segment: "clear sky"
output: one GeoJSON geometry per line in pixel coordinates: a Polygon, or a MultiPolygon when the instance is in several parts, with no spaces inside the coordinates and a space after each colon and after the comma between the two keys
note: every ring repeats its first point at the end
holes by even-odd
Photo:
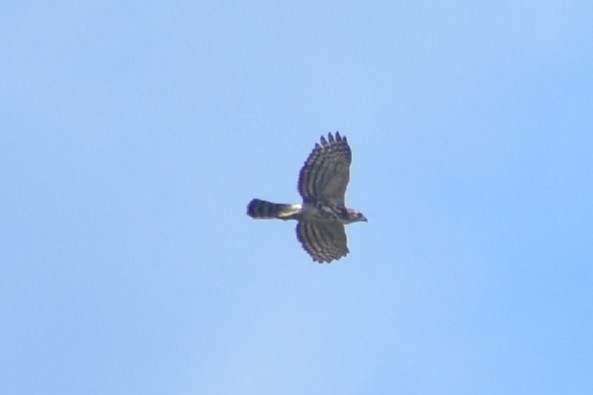
{"type": "Polygon", "coordinates": [[[589,1],[221,1],[4,1],[0,5],[0,394],[593,394],[593,2],[589,1]],[[301,166],[320,135],[338,130],[348,137],[354,154],[347,204],[363,212],[370,222],[348,226],[350,256],[329,266],[313,263],[297,242],[293,223],[251,220],[244,209],[253,196],[280,202],[300,202],[295,183],[301,166]]]}

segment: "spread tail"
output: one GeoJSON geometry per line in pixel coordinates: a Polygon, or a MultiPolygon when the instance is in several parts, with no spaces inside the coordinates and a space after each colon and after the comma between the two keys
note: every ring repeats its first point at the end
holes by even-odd
{"type": "Polygon", "coordinates": [[[290,219],[300,211],[300,205],[282,204],[278,204],[258,199],[254,199],[247,205],[247,213],[250,217],[260,219],[269,219],[273,218],[282,219],[290,219]]]}

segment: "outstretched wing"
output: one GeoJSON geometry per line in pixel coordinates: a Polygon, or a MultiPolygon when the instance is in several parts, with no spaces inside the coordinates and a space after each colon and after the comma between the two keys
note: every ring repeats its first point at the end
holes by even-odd
{"type": "Polygon", "coordinates": [[[337,131],[335,137],[329,132],[327,140],[322,136],[309,156],[300,172],[298,186],[299,192],[305,202],[313,202],[322,200],[333,206],[343,206],[344,202],[346,189],[349,181],[349,174],[352,155],[346,137],[342,137],[337,131]]]}
{"type": "Polygon", "coordinates": [[[325,223],[316,223],[298,222],[296,230],[298,239],[301,243],[304,249],[310,254],[314,261],[322,263],[324,262],[328,263],[346,256],[349,252],[347,245],[347,239],[344,227],[341,223],[332,221],[325,223]]]}

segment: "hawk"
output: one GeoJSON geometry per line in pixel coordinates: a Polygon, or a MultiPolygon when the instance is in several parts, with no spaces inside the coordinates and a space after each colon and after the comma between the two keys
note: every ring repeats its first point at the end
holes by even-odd
{"type": "Polygon", "coordinates": [[[297,238],[305,250],[317,263],[329,263],[345,256],[349,253],[344,225],[367,220],[363,214],[345,206],[345,194],[348,183],[352,154],[346,138],[336,132],[335,136],[329,133],[327,139],[322,136],[308,157],[300,172],[298,182],[298,190],[302,198],[302,204],[278,204],[254,198],[247,206],[247,213],[250,217],[258,219],[271,219],[294,220],[298,221],[296,228],[297,238]]]}

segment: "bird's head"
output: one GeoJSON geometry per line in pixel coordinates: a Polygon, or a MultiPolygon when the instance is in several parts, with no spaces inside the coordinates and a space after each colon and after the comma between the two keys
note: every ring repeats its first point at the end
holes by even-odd
{"type": "Polygon", "coordinates": [[[367,222],[367,218],[360,212],[354,209],[347,209],[348,217],[348,223],[359,222],[367,222]]]}

